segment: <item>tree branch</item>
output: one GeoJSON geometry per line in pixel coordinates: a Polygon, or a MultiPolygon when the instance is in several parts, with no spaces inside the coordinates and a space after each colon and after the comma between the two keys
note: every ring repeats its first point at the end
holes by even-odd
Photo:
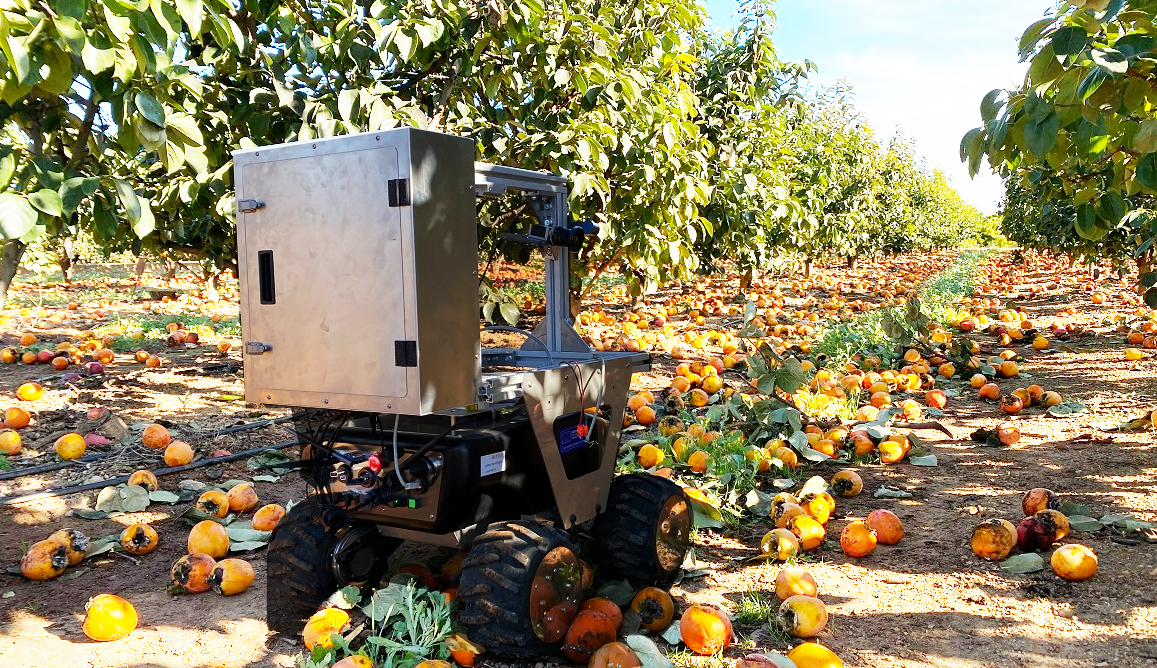
{"type": "Polygon", "coordinates": [[[86,151],[87,142],[91,135],[92,127],[95,120],[98,106],[95,91],[90,91],[90,96],[86,103],[85,115],[72,148],[71,154],[66,167],[75,168],[79,163],[82,151],[86,151]]]}

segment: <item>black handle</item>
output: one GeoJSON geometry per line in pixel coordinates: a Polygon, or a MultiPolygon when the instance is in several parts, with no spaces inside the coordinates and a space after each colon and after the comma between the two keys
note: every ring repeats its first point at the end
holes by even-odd
{"type": "Polygon", "coordinates": [[[258,251],[259,289],[260,304],[275,304],[275,289],[273,255],[273,250],[258,251]]]}

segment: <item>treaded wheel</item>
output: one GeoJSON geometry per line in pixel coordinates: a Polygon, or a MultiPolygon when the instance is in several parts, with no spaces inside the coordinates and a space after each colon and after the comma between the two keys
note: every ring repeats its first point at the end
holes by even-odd
{"type": "Polygon", "coordinates": [[[616,477],[612,482],[606,511],[597,517],[593,529],[593,536],[600,552],[602,567],[627,579],[659,583],[670,582],[678,574],[688,549],[692,520],[690,504],[681,487],[670,480],[649,474],[627,474],[616,477]]]}
{"type": "Polygon", "coordinates": [[[459,620],[466,628],[469,637],[497,655],[534,657],[552,653],[557,649],[581,601],[581,585],[582,571],[577,549],[567,533],[556,528],[530,521],[513,521],[496,524],[474,541],[463,564],[458,592],[461,609],[459,620]]]}
{"type": "Polygon", "coordinates": [[[300,634],[306,620],[336,589],[353,584],[366,589],[377,585],[385,571],[389,556],[402,541],[381,536],[373,526],[365,523],[353,523],[328,529],[322,523],[320,510],[311,503],[305,502],[293,506],[277,525],[269,543],[267,555],[267,594],[266,617],[269,630],[288,635],[300,634]],[[360,538],[359,544],[339,563],[335,558],[334,549],[341,543],[349,546],[351,537],[360,538]]]}

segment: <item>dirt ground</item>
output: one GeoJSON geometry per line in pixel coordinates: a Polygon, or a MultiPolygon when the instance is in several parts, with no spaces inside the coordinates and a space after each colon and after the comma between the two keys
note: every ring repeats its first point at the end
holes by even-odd
{"type": "MultiPolygon", "coordinates": [[[[1031,408],[1017,419],[1024,438],[1012,447],[983,447],[968,438],[975,429],[999,423],[999,411],[967,390],[949,401],[943,421],[953,437],[924,431],[940,464],[934,468],[903,464],[858,467],[866,485],[862,495],[840,500],[828,531],[834,537],[847,519],[864,518],[873,508],[890,508],[904,521],[905,539],[861,559],[849,559],[836,547],[825,544],[808,565],[832,616],[819,641],[837,652],[848,666],[921,668],[1157,666],[1157,545],[1133,534],[1127,538],[1076,532],[1072,538],[1094,549],[1100,558],[1097,576],[1082,583],[1065,582],[1048,571],[1014,576],[976,558],[967,547],[973,525],[985,518],[1021,519],[1020,498],[1029,487],[1049,487],[1069,501],[1087,505],[1091,514],[1122,513],[1157,522],[1157,442],[1153,431],[1125,432],[1104,430],[1157,406],[1157,361],[1151,353],[1138,363],[1123,360],[1124,336],[1098,326],[1106,316],[1131,310],[1112,297],[1102,306],[1093,306],[1075,278],[1030,272],[1007,296],[1037,285],[1037,297],[1019,302],[1035,320],[1076,305],[1075,323],[1099,327],[1097,335],[1076,339],[1050,355],[1015,346],[1028,360],[1022,367],[1032,379],[1000,381],[1004,391],[1032,382],[1086,404],[1088,411],[1068,418],[1048,417],[1031,408]],[[883,484],[912,493],[907,499],[874,499],[872,493],[883,484]]],[[[265,623],[264,551],[246,553],[258,575],[251,589],[235,597],[166,594],[168,566],[184,552],[188,525],[178,517],[189,504],[154,504],[145,512],[87,521],[70,512],[94,505],[96,490],[0,507],[0,566],[17,565],[24,546],[68,525],[100,538],[136,521],[148,521],[160,532],[160,548],[136,562],[116,553],[90,559],[51,582],[32,582],[0,569],[0,657],[6,665],[34,667],[83,666],[97,668],[290,666],[301,645],[291,639],[270,639],[265,623]],[[86,599],[102,591],[131,599],[141,616],[139,628],[121,641],[92,643],[79,631],[86,599]]],[[[201,453],[222,449],[233,452],[286,440],[291,433],[280,425],[206,438],[202,434],[230,425],[286,414],[254,410],[226,397],[242,393],[238,354],[221,355],[204,346],[172,354],[166,372],[142,373],[136,363],[114,363],[107,376],[58,390],[58,382],[37,406],[38,424],[25,430],[26,449],[49,450],[55,433],[81,421],[90,406],[108,407],[129,425],[165,419],[201,453]]],[[[673,588],[680,603],[715,602],[734,609],[746,592],[773,592],[777,565],[748,562],[768,526],[755,524],[735,534],[700,531],[695,554],[716,571],[673,588]]],[[[154,463],[140,450],[66,469],[0,481],[0,497],[115,476],[154,463]]],[[[162,478],[161,487],[172,491],[183,478],[209,482],[253,476],[242,460],[162,478]]],[[[760,649],[786,651],[788,645],[759,626],[739,627],[740,640],[726,654],[732,659],[760,649]]],[[[286,475],[278,483],[256,482],[263,503],[301,498],[305,489],[296,476],[286,475]]],[[[0,365],[0,392],[7,398],[23,380],[46,375],[41,367],[0,365]]],[[[984,355],[1000,350],[991,339],[981,338],[984,355]]],[[[59,328],[43,333],[49,338],[70,333],[59,328]]],[[[820,466],[816,472],[829,477],[835,466],[820,466]]],[[[637,383],[654,383],[659,371],[637,383]]],[[[17,402],[0,398],[0,409],[17,402]]]]}

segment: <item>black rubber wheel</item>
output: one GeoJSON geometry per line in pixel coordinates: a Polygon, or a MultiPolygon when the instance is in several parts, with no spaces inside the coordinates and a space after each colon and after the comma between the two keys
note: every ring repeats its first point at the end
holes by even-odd
{"type": "Polygon", "coordinates": [[[364,591],[377,586],[388,565],[388,558],[402,541],[381,535],[373,525],[366,523],[353,523],[327,528],[321,520],[321,512],[313,503],[305,502],[294,505],[278,524],[268,545],[267,562],[267,594],[266,617],[270,631],[290,635],[300,634],[305,622],[332,593],[345,586],[357,585],[364,591]],[[344,558],[337,560],[333,552],[340,545],[353,548],[343,551],[344,558]]]}
{"type": "Polygon", "coordinates": [[[582,598],[582,571],[577,549],[566,532],[531,520],[496,523],[474,541],[463,564],[458,591],[460,605],[459,622],[465,627],[468,637],[496,655],[518,657],[540,657],[557,651],[582,598]]]}
{"type": "Polygon", "coordinates": [[[689,546],[689,538],[693,519],[689,502],[681,487],[670,480],[649,474],[625,474],[612,480],[607,509],[594,520],[593,535],[600,557],[600,565],[613,574],[636,581],[663,583],[672,581],[679,572],[689,546]]]}

